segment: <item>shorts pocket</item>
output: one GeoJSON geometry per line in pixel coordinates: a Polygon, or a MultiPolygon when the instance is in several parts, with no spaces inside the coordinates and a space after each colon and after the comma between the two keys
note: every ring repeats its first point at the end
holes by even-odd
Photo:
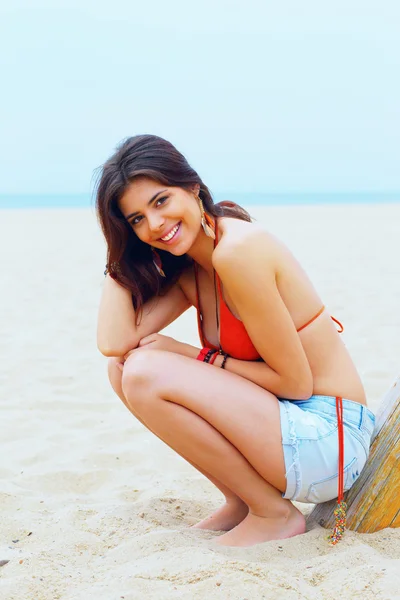
{"type": "Polygon", "coordinates": [[[365,454],[365,461],[368,458],[370,449],[371,439],[371,435],[369,432],[365,432],[361,430],[351,429],[347,432],[345,427],[345,446],[347,441],[349,443],[348,439],[346,440],[346,436],[351,435],[362,447],[365,454]]]}
{"type": "MultiPolygon", "coordinates": [[[[338,497],[338,472],[335,475],[315,481],[309,486],[308,491],[305,497],[305,502],[315,503],[316,504],[325,502],[338,497]]],[[[358,458],[356,455],[344,469],[344,492],[350,489],[360,474],[360,470],[358,466],[358,458]]]]}

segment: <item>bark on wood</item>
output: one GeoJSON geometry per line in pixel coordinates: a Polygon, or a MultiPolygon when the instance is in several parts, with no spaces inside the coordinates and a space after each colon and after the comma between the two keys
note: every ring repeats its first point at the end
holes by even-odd
{"type": "MultiPolygon", "coordinates": [[[[347,528],[353,530],[364,533],[371,533],[387,527],[400,527],[400,376],[384,398],[377,414],[375,428],[369,457],[365,466],[356,482],[345,495],[345,499],[348,505],[347,518],[347,528]]],[[[316,505],[308,517],[309,521],[317,522],[323,527],[332,528],[334,524],[333,512],[337,504],[336,499],[328,502],[316,505]]]]}

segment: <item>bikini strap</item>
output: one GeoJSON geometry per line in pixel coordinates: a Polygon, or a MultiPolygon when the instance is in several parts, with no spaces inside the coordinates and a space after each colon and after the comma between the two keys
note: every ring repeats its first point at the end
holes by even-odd
{"type": "MultiPolygon", "coordinates": [[[[322,307],[313,318],[300,327],[297,331],[298,332],[302,331],[304,329],[314,321],[324,312],[326,306],[322,306],[322,307]]],[[[332,316],[331,315],[331,319],[338,325],[339,325],[338,333],[342,333],[344,330],[344,328],[341,322],[332,316]]]]}
{"type": "Polygon", "coordinates": [[[342,333],[344,330],[344,328],[341,322],[332,316],[331,315],[331,319],[338,325],[339,325],[340,329],[336,330],[339,332],[337,333],[342,333]]]}
{"type": "Polygon", "coordinates": [[[196,306],[197,310],[200,310],[199,294],[198,277],[197,263],[194,261],[193,265],[194,267],[195,283],[196,287],[196,306]]]}
{"type": "MultiPolygon", "coordinates": [[[[216,270],[214,269],[215,276],[217,284],[218,291],[220,304],[223,302],[221,286],[220,279],[216,270]]],[[[214,250],[218,242],[218,221],[219,220],[215,219],[215,233],[214,250]]]]}
{"type": "Polygon", "coordinates": [[[322,314],[325,309],[325,308],[324,304],[320,310],[319,310],[317,314],[313,316],[310,320],[300,327],[297,331],[298,332],[302,331],[304,329],[314,321],[322,314]]]}

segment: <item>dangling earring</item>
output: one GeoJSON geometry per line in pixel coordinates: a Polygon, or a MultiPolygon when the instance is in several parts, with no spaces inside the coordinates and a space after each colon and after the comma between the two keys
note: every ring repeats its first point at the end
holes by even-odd
{"type": "Polygon", "coordinates": [[[206,235],[214,240],[215,240],[215,234],[213,229],[214,225],[213,221],[212,220],[205,212],[202,200],[198,197],[196,198],[198,198],[201,214],[201,224],[206,235]]]}
{"type": "Polygon", "coordinates": [[[160,257],[158,253],[155,249],[156,248],[152,247],[153,259],[153,263],[155,266],[158,272],[162,277],[166,277],[166,276],[162,268],[162,262],[160,257]]]}

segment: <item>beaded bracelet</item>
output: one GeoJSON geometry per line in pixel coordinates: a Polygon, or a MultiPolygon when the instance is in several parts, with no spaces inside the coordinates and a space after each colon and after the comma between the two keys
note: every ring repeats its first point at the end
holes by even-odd
{"type": "Polygon", "coordinates": [[[223,370],[225,367],[225,366],[227,359],[230,356],[226,353],[223,354],[224,357],[222,362],[221,367],[223,370]]]}
{"type": "Polygon", "coordinates": [[[209,363],[211,358],[213,355],[215,351],[214,351],[211,349],[209,349],[206,356],[205,355],[204,361],[205,363],[209,363]]]}
{"type": "Polygon", "coordinates": [[[228,354],[221,351],[214,350],[207,347],[201,349],[196,359],[209,364],[214,364],[215,361],[218,355],[223,355],[223,360],[221,366],[224,370],[227,359],[229,356],[228,354]]]}

